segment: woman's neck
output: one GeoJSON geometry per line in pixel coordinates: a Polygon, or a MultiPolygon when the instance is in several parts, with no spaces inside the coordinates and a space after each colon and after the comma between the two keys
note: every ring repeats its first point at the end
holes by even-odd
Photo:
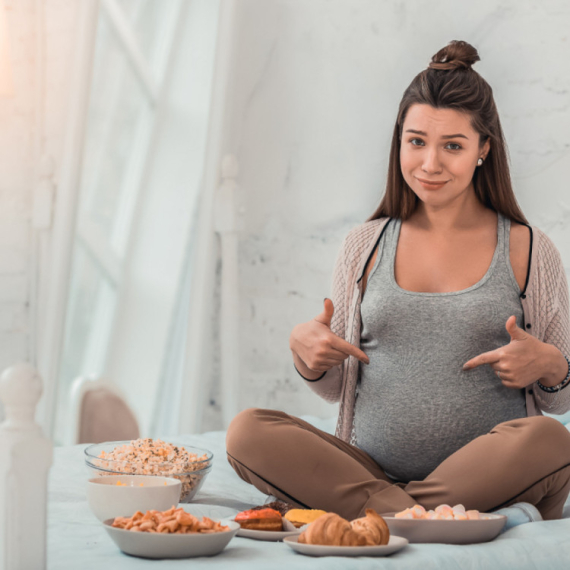
{"type": "Polygon", "coordinates": [[[473,229],[495,222],[497,213],[480,203],[472,191],[460,199],[441,206],[433,206],[420,201],[416,209],[407,222],[423,230],[441,234],[446,234],[473,229]]]}

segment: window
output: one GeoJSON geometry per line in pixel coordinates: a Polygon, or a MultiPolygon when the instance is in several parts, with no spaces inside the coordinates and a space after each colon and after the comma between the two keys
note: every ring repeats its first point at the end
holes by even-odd
{"type": "Polygon", "coordinates": [[[66,414],[69,389],[75,377],[81,374],[101,375],[107,372],[111,347],[120,314],[120,304],[125,302],[125,289],[129,276],[129,268],[137,224],[137,215],[144,197],[146,179],[153,162],[153,146],[156,140],[161,110],[165,106],[167,76],[176,50],[184,4],[178,0],[103,0],[100,5],[83,153],[77,217],[63,345],[57,387],[56,442],[64,442],[67,437],[66,430],[69,420],[66,414]]]}

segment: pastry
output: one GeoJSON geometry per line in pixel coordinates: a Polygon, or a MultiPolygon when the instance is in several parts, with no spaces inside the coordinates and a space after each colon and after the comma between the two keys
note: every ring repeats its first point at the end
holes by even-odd
{"type": "Polygon", "coordinates": [[[390,533],[385,520],[372,509],[366,509],[366,516],[349,522],[335,513],[326,513],[309,525],[307,529],[298,536],[298,543],[321,545],[342,546],[367,546],[386,545],[389,541],[390,533]]]}
{"type": "Polygon", "coordinates": [[[253,530],[274,531],[282,531],[283,527],[282,518],[280,513],[273,509],[267,508],[256,510],[249,510],[241,512],[236,515],[234,520],[240,524],[241,528],[253,530]]]}
{"type": "Polygon", "coordinates": [[[353,530],[349,522],[335,513],[326,513],[309,525],[306,530],[301,533],[298,538],[298,543],[320,545],[343,546],[363,546],[367,544],[367,537],[353,530]]]}
{"type": "Polygon", "coordinates": [[[269,508],[279,512],[283,516],[290,510],[294,508],[292,505],[283,501],[278,500],[261,506],[254,507],[250,510],[259,510],[269,508]]]}
{"type": "Polygon", "coordinates": [[[365,509],[366,516],[365,517],[353,520],[350,524],[353,530],[366,537],[367,545],[387,545],[390,537],[390,532],[386,521],[372,509],[365,509]]]}
{"type": "Polygon", "coordinates": [[[302,509],[292,509],[288,510],[284,517],[289,521],[297,528],[305,525],[311,523],[321,516],[327,513],[322,510],[302,509]]]}

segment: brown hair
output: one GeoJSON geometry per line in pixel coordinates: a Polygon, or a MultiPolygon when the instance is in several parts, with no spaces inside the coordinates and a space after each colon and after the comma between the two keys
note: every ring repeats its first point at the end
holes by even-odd
{"type": "Polygon", "coordinates": [[[435,54],[427,68],[416,76],[405,91],[400,104],[392,139],[385,193],[377,209],[367,221],[385,217],[409,218],[415,209],[419,200],[403,178],[399,158],[403,124],[410,106],[416,104],[426,104],[439,109],[454,109],[470,116],[472,128],[479,133],[480,148],[489,138],[490,150],[482,165],[476,168],[473,178],[475,194],[482,204],[519,223],[529,224],[516,201],[511,182],[506,145],[491,87],[471,66],[480,59],[476,49],[466,42],[454,40],[435,54]]]}

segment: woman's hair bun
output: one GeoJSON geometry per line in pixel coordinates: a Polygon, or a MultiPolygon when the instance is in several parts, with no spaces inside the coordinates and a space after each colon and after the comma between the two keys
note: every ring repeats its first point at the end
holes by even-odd
{"type": "Polygon", "coordinates": [[[480,60],[477,50],[471,45],[465,41],[453,40],[445,47],[439,50],[432,58],[428,68],[429,69],[441,70],[470,69],[474,63],[480,60]]]}

